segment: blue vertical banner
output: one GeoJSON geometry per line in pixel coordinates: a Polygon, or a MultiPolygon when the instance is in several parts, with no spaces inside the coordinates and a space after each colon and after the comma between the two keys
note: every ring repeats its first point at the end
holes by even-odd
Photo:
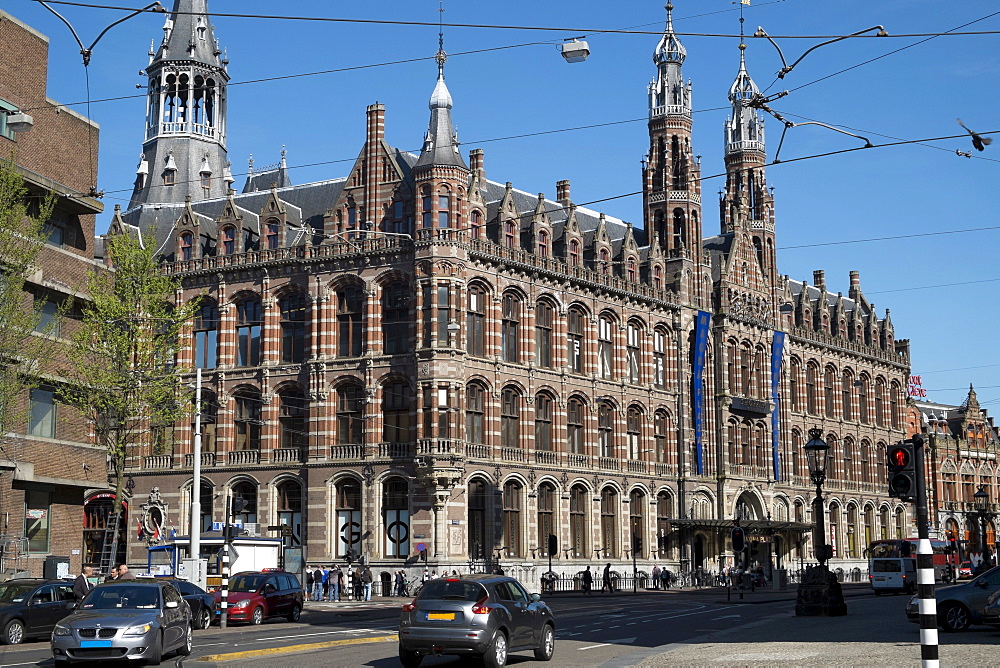
{"type": "Polygon", "coordinates": [[[774,481],[782,481],[780,453],[780,385],[785,334],[781,332],[774,332],[772,341],[771,362],[771,396],[772,400],[771,429],[773,468],[774,472],[774,481]]]}
{"type": "Polygon", "coordinates": [[[692,382],[692,400],[696,453],[697,475],[703,475],[704,471],[703,442],[704,403],[704,388],[703,377],[706,364],[706,355],[711,315],[707,312],[699,311],[696,316],[695,327],[694,352],[692,382]]]}

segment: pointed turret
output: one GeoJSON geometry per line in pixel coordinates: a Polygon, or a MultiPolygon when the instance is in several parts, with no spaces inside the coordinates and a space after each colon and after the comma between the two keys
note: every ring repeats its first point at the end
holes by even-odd
{"type": "Polygon", "coordinates": [[[215,38],[208,14],[207,0],[175,0],[172,12],[165,21],[163,39],[155,52],[150,48],[151,60],[145,71],[148,79],[145,141],[132,197],[130,208],[145,204],[183,202],[188,195],[195,201],[224,196],[228,187],[226,144],[227,61],[215,38]]]}
{"type": "Polygon", "coordinates": [[[435,166],[446,166],[467,167],[460,152],[457,134],[454,129],[451,114],[453,100],[445,82],[444,65],[447,57],[442,47],[435,56],[438,64],[438,78],[429,102],[431,114],[428,129],[420,156],[414,167],[435,166]]]}
{"type": "Polygon", "coordinates": [[[653,54],[653,61],[657,68],[657,75],[649,84],[649,110],[650,118],[661,115],[676,114],[691,115],[691,84],[684,85],[682,66],[687,54],[686,50],[674,32],[672,17],[673,4],[666,4],[667,18],[664,33],[653,54]]]}

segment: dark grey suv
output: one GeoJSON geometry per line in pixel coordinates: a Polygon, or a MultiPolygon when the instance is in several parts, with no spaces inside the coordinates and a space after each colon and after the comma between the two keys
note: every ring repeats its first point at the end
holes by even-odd
{"type": "Polygon", "coordinates": [[[417,667],[426,655],[455,655],[480,656],[489,668],[498,668],[506,664],[508,652],[533,650],[537,660],[548,661],[553,657],[555,642],[555,620],[551,610],[536,593],[529,595],[521,584],[513,578],[494,575],[471,575],[452,579],[434,579],[425,583],[412,602],[402,607],[399,635],[399,659],[405,667],[417,667]]]}

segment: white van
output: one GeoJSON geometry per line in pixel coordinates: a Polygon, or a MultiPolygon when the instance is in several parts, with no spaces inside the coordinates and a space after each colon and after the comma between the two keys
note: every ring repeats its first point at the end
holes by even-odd
{"type": "Polygon", "coordinates": [[[869,576],[871,585],[876,595],[886,592],[915,592],[917,584],[916,563],[915,558],[870,558],[869,563],[869,576]]]}

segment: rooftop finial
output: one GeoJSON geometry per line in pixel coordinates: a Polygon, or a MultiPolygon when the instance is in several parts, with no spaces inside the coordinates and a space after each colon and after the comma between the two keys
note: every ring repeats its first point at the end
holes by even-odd
{"type": "Polygon", "coordinates": [[[667,13],[667,17],[666,32],[673,32],[672,17],[673,4],[668,2],[665,6],[667,13]]]}
{"type": "Polygon", "coordinates": [[[443,73],[444,65],[447,59],[447,55],[443,46],[443,15],[444,11],[443,4],[443,0],[439,0],[439,49],[435,55],[435,59],[438,64],[439,78],[443,78],[443,73]]]}

